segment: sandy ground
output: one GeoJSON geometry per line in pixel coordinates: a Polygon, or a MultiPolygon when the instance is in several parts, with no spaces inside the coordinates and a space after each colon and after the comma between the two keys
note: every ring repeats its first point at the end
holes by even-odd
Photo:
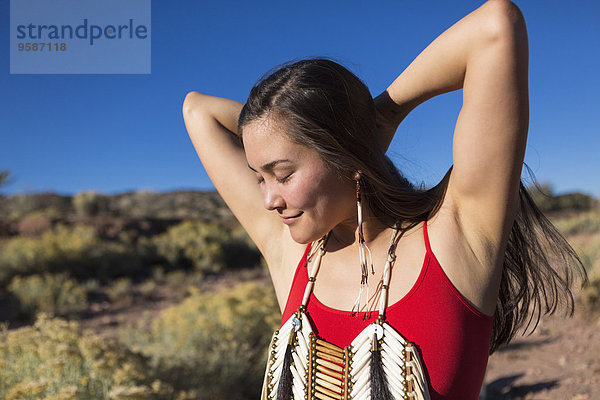
{"type": "Polygon", "coordinates": [[[518,336],[512,343],[496,352],[490,357],[485,381],[486,385],[482,399],[490,400],[503,399],[554,399],[587,400],[600,399],[600,319],[581,315],[576,313],[574,317],[555,316],[543,318],[535,332],[529,336],[518,336]]]}

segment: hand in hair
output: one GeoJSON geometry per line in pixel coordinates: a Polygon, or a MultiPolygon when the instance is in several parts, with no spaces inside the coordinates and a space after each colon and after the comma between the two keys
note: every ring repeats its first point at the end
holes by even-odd
{"type": "Polygon", "coordinates": [[[384,151],[388,148],[397,129],[402,120],[406,117],[410,110],[406,107],[397,104],[392,100],[387,91],[385,91],[373,99],[375,105],[376,119],[376,125],[384,151]]]}

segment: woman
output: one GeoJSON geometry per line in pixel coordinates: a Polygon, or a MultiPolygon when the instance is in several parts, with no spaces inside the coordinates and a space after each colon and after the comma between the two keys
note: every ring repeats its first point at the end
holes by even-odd
{"type": "MultiPolygon", "coordinates": [[[[519,9],[508,0],[490,0],[442,33],[374,101],[362,81],[340,65],[324,58],[287,64],[264,77],[254,86],[246,104],[193,92],[188,94],[183,105],[186,127],[197,152],[214,185],[265,257],[283,315],[282,324],[305,311],[317,337],[343,349],[381,314],[394,329],[417,347],[428,395],[435,399],[476,399],[480,390],[488,357],[499,345],[506,343],[543,307],[552,313],[561,298],[572,307],[570,284],[572,272],[582,272],[580,260],[567,243],[535,206],[520,179],[526,145],[528,124],[528,49],[526,27],[519,9]],[[437,187],[427,190],[414,188],[395,168],[384,154],[399,124],[412,109],[435,95],[463,88],[463,105],[453,134],[453,164],[437,187]],[[387,307],[372,314],[374,301],[385,298],[387,307]],[[323,249],[320,256],[312,257],[316,249],[323,249]]],[[[296,378],[291,372],[284,378],[296,342],[290,339],[279,387],[269,389],[282,399],[292,391],[282,381],[296,378]]]]}

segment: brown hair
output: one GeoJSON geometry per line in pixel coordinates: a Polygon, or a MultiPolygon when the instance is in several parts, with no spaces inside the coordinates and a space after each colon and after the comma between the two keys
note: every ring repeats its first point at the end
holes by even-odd
{"type": "MultiPolygon", "coordinates": [[[[245,125],[257,119],[270,118],[285,125],[286,133],[291,140],[316,150],[327,165],[343,177],[354,171],[361,171],[361,182],[365,201],[376,217],[391,228],[397,221],[408,230],[435,214],[442,203],[448,183],[452,165],[438,184],[430,189],[416,188],[401,174],[384,152],[376,131],[375,106],[368,88],[358,77],[337,62],[327,58],[312,58],[284,63],[263,75],[252,88],[239,117],[238,132],[241,137],[245,125]]],[[[584,267],[576,253],[560,233],[539,209],[521,181],[519,192],[519,207],[508,239],[490,346],[490,355],[502,344],[508,343],[522,326],[526,329],[534,318],[536,327],[543,309],[546,314],[553,313],[562,299],[572,315],[574,304],[571,288],[574,273],[578,273],[583,279],[587,279],[584,267]]]]}

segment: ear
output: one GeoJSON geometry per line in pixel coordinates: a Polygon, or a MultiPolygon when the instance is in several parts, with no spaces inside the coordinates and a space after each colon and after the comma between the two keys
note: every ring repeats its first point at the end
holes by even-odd
{"type": "Polygon", "coordinates": [[[354,181],[356,181],[360,180],[362,174],[361,171],[355,171],[353,175],[352,176],[354,181]]]}

